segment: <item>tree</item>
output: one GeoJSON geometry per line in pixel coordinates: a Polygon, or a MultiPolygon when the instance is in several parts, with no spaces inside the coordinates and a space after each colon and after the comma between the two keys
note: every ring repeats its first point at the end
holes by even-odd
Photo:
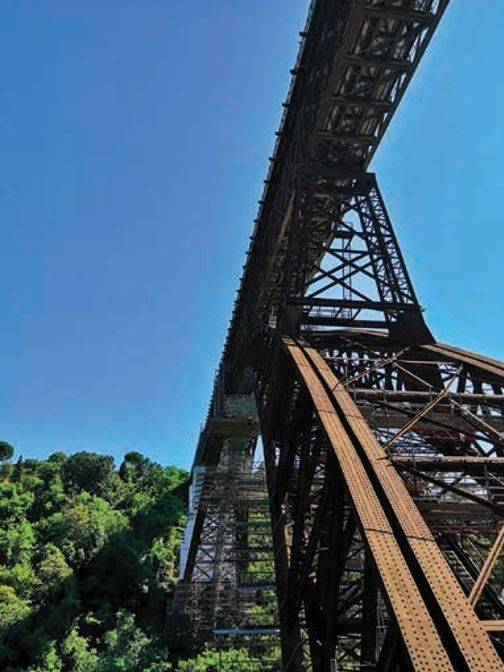
{"type": "Polygon", "coordinates": [[[115,611],[126,605],[130,609],[138,608],[146,599],[147,581],[149,577],[148,568],[143,561],[142,548],[137,542],[132,532],[128,531],[114,536],[110,543],[106,544],[81,574],[81,594],[89,606],[99,608],[102,604],[107,604],[108,608],[115,611]]]}
{"type": "Polygon", "coordinates": [[[259,659],[253,659],[247,649],[230,649],[221,651],[214,649],[208,648],[195,658],[180,662],[178,666],[178,672],[254,672],[263,671],[268,668],[264,667],[259,659]]]}
{"type": "Polygon", "coordinates": [[[11,459],[14,453],[14,448],[8,443],[4,441],[0,441],[0,462],[6,461],[11,459]]]}
{"type": "Polygon", "coordinates": [[[40,581],[39,594],[44,598],[54,599],[58,593],[60,593],[66,582],[71,579],[73,573],[66,561],[65,557],[60,549],[52,544],[47,544],[42,551],[42,557],[37,567],[37,575],[40,581]]]}
{"type": "Polygon", "coordinates": [[[82,490],[84,490],[91,494],[103,496],[110,486],[110,482],[114,475],[114,459],[110,456],[100,455],[87,452],[78,452],[70,457],[61,464],[61,478],[66,491],[74,494],[82,490]]]}
{"type": "Polygon", "coordinates": [[[35,501],[35,493],[30,489],[26,489],[22,484],[7,482],[0,482],[0,528],[5,530],[8,525],[13,525],[22,523],[26,518],[27,513],[35,501]]]}
{"type": "Polygon", "coordinates": [[[175,582],[176,574],[176,568],[178,564],[178,552],[183,534],[180,528],[172,527],[167,536],[155,538],[152,543],[150,553],[153,563],[157,585],[166,591],[172,588],[175,582]]]}
{"type": "Polygon", "coordinates": [[[30,612],[30,607],[27,601],[19,598],[12,587],[0,584],[0,633],[6,631],[9,627],[25,618],[30,612]]]}
{"type": "Polygon", "coordinates": [[[112,458],[91,453],[79,453],[67,458],[63,453],[55,453],[48,460],[20,459],[17,464],[0,462],[0,669],[22,672],[172,672],[181,657],[195,656],[203,645],[200,639],[185,646],[190,625],[178,620],[183,647],[177,648],[165,629],[166,600],[175,580],[184,511],[186,473],[176,468],[164,467],[137,453],[126,454],[122,480],[115,470],[112,458]]]}
{"type": "Polygon", "coordinates": [[[61,672],[63,668],[63,663],[58,653],[57,647],[55,642],[52,642],[48,649],[41,655],[40,663],[35,666],[28,668],[27,672],[61,672]]]}
{"type": "Polygon", "coordinates": [[[77,626],[74,626],[65,639],[61,647],[63,659],[67,664],[67,669],[71,669],[74,672],[95,672],[99,661],[96,650],[90,646],[86,638],[79,634],[77,626]]]}
{"type": "Polygon", "coordinates": [[[49,517],[41,528],[49,542],[54,543],[63,553],[68,563],[74,568],[90,561],[113,535],[128,529],[128,519],[121,511],[114,510],[108,502],[98,497],[83,493],[76,497],[68,508],[49,517]]]}
{"type": "Polygon", "coordinates": [[[105,636],[106,650],[100,661],[99,672],[167,672],[171,671],[171,666],[166,660],[166,656],[156,650],[152,638],[136,625],[134,615],[123,610],[118,612],[116,628],[109,631],[105,636]]]}
{"type": "Polygon", "coordinates": [[[125,454],[123,461],[120,466],[119,471],[120,477],[124,480],[129,480],[132,478],[141,478],[146,472],[152,463],[146,457],[135,451],[132,451],[125,454]]]}
{"type": "Polygon", "coordinates": [[[31,600],[40,585],[40,581],[35,572],[33,567],[29,561],[25,559],[8,568],[4,567],[0,565],[0,583],[4,584],[13,588],[16,592],[17,596],[24,600],[31,600]]]}
{"type": "Polygon", "coordinates": [[[47,461],[52,464],[61,465],[68,460],[68,456],[64,453],[60,451],[56,451],[58,452],[53,453],[49,456],[47,461]]]}
{"type": "Polygon", "coordinates": [[[20,517],[16,524],[11,524],[0,530],[0,562],[8,565],[12,565],[23,560],[29,559],[35,543],[35,532],[32,525],[27,521],[25,517],[20,517]]]}

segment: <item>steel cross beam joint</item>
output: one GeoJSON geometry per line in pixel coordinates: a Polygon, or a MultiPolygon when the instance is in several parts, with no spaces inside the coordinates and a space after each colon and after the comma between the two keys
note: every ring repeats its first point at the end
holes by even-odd
{"type": "Polygon", "coordinates": [[[404,342],[434,343],[434,339],[426,324],[374,174],[370,173],[348,173],[343,169],[334,170],[313,164],[299,173],[290,221],[287,232],[288,243],[285,250],[289,272],[289,284],[285,286],[283,304],[290,306],[289,323],[284,325],[291,332],[306,326],[313,330],[318,327],[364,326],[384,328],[395,338],[404,342]],[[297,314],[292,312],[294,306],[298,306],[297,314]]]}

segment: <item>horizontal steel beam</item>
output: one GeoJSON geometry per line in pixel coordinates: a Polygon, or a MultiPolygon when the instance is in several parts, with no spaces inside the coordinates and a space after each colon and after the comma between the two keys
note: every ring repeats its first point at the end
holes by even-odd
{"type": "Polygon", "coordinates": [[[369,5],[360,1],[358,2],[364,13],[364,18],[370,19],[377,18],[405,22],[417,22],[426,25],[430,24],[434,17],[430,12],[426,11],[383,6],[383,7],[369,5]]]}
{"type": "Polygon", "coordinates": [[[364,57],[353,54],[345,56],[345,62],[351,65],[384,69],[404,71],[408,71],[412,69],[412,64],[409,62],[390,59],[372,58],[364,57]]]}
{"type": "MultiPolygon", "coordinates": [[[[397,390],[352,388],[351,393],[358,400],[370,400],[368,401],[382,400],[392,403],[396,402],[417,403],[426,403],[436,395],[429,392],[403,390],[397,391],[397,390]]],[[[504,406],[504,395],[463,393],[457,393],[449,392],[446,398],[448,400],[453,399],[459,403],[474,406],[488,405],[493,406],[504,406]]]]}
{"type": "Polygon", "coordinates": [[[370,99],[349,98],[342,96],[333,95],[331,99],[337,106],[349,106],[364,109],[373,109],[382,111],[385,110],[390,110],[394,103],[386,100],[370,99]]]}
{"type": "Polygon", "coordinates": [[[504,620],[481,620],[480,623],[484,629],[488,632],[504,632],[504,620]]]}
{"type": "Polygon", "coordinates": [[[384,320],[358,319],[347,318],[319,315],[308,315],[302,318],[303,323],[311,325],[330,326],[334,327],[338,326],[345,327],[357,325],[362,328],[372,328],[385,329],[388,327],[388,323],[384,320]]]}
{"type": "MultiPolygon", "coordinates": [[[[316,298],[307,298],[299,301],[299,304],[308,309],[312,307],[345,308],[351,308],[383,311],[384,306],[383,302],[368,300],[340,299],[324,298],[314,297],[316,298]]],[[[409,308],[416,309],[417,307],[412,304],[398,303],[391,302],[386,304],[387,310],[405,310],[409,308]]]]}
{"type": "Polygon", "coordinates": [[[390,457],[390,461],[397,466],[403,466],[412,467],[420,471],[429,471],[454,472],[461,471],[472,474],[483,474],[487,471],[494,473],[504,473],[504,458],[495,457],[457,456],[436,456],[432,457],[416,456],[394,455],[390,457]]]}

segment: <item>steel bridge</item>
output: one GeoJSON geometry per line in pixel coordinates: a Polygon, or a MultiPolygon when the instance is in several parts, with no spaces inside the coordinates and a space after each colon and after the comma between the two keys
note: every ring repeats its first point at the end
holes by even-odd
{"type": "Polygon", "coordinates": [[[504,541],[504,363],[435,340],[425,320],[374,174],[366,170],[447,7],[448,0],[314,0],[311,5],[256,219],[205,426],[200,435],[193,466],[190,509],[175,605],[192,616],[193,627],[229,643],[238,641],[258,653],[276,641],[280,647],[284,672],[344,670],[439,672],[485,672],[504,670],[504,615],[503,570],[498,558],[504,541]]]}

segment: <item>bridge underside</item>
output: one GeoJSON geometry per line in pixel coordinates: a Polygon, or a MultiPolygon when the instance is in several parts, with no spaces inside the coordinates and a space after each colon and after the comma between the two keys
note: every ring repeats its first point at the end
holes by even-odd
{"type": "Polygon", "coordinates": [[[249,396],[229,395],[219,417],[207,422],[204,457],[206,464],[184,580],[178,588],[179,607],[192,610],[194,627],[213,634],[225,647],[239,642],[259,655],[279,641],[283,662],[281,668],[258,662],[258,669],[282,669],[286,671],[375,670],[396,672],[400,670],[501,670],[504,647],[504,572],[498,556],[504,543],[504,434],[504,364],[440,343],[404,345],[383,332],[359,330],[312,331],[308,326],[300,336],[282,336],[273,328],[264,333],[260,374],[255,380],[256,406],[249,396]],[[255,447],[259,431],[264,449],[264,462],[255,447]]]}
{"type": "Polygon", "coordinates": [[[502,670],[499,655],[504,604],[501,598],[502,567],[494,571],[503,537],[499,530],[503,507],[504,438],[501,431],[504,377],[503,364],[439,344],[403,346],[378,333],[350,331],[299,338],[270,336],[269,350],[281,375],[261,382],[259,398],[266,401],[260,410],[272,516],[277,548],[284,544],[284,553],[275,553],[284,669],[305,670],[328,670],[334,658],[343,670],[502,670]]]}
{"type": "Polygon", "coordinates": [[[208,415],[195,456],[189,520],[183,552],[176,606],[190,614],[196,630],[210,633],[225,645],[241,643],[257,656],[257,670],[293,672],[348,670],[371,672],[484,672],[504,670],[504,572],[499,557],[504,538],[504,364],[437,342],[427,326],[376,179],[367,168],[449,0],[313,0],[257,218],[208,415]],[[275,661],[274,642],[280,643],[282,663],[275,661]],[[256,450],[260,434],[264,451],[264,461],[256,450]]]}

